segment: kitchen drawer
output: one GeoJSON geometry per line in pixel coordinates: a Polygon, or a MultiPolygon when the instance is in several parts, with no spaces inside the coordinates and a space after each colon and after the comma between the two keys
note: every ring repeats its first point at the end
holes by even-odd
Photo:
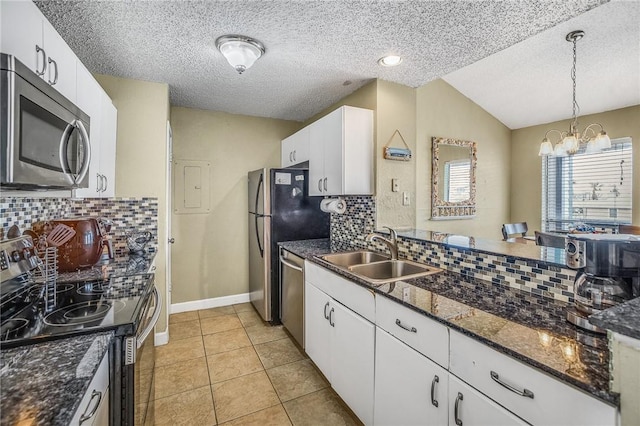
{"type": "Polygon", "coordinates": [[[617,409],[514,359],[457,332],[450,331],[450,372],[460,378],[525,420],[533,424],[556,425],[617,425],[617,409]],[[522,392],[525,388],[533,397],[521,396],[516,391],[522,392]],[[496,381],[497,379],[515,389],[510,390],[496,381]],[[493,380],[491,372],[498,375],[493,380]]]}
{"type": "Polygon", "coordinates": [[[357,313],[371,322],[375,322],[375,300],[373,291],[365,288],[334,273],[329,270],[305,260],[305,281],[309,282],[340,303],[357,313]]]}
{"type": "Polygon", "coordinates": [[[107,350],[82,399],[72,420],[69,424],[73,426],[80,424],[80,419],[86,414],[89,418],[83,421],[82,425],[97,425],[104,426],[108,424],[109,414],[109,353],[107,350]]]}
{"type": "Polygon", "coordinates": [[[449,348],[449,332],[447,327],[392,300],[379,295],[376,299],[376,325],[397,338],[443,367],[448,368],[449,348]]]}

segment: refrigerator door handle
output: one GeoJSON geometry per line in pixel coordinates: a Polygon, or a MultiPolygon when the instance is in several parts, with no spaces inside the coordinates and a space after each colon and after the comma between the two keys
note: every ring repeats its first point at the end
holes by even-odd
{"type": "Polygon", "coordinates": [[[261,186],[263,185],[263,174],[261,173],[256,191],[255,204],[255,208],[254,212],[255,212],[257,216],[259,212],[258,210],[259,198],[261,186]]]}
{"type": "Polygon", "coordinates": [[[258,220],[260,217],[260,219],[264,217],[265,216],[256,214],[254,216],[255,224],[256,238],[261,257],[262,258],[264,258],[264,251],[260,237],[258,229],[258,220]]]}

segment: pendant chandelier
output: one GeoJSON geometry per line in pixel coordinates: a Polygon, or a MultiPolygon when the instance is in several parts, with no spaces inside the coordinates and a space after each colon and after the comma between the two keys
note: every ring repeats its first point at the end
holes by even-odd
{"type": "Polygon", "coordinates": [[[611,142],[602,125],[598,123],[594,123],[587,126],[581,134],[578,130],[578,118],[579,108],[576,98],[576,75],[577,41],[584,37],[584,31],[577,30],[569,33],[565,36],[567,41],[573,43],[573,64],[571,73],[571,77],[573,84],[573,112],[571,121],[569,131],[561,131],[554,129],[547,131],[540,147],[539,156],[548,156],[548,155],[561,157],[575,154],[579,149],[581,144],[586,144],[585,153],[595,153],[611,147],[611,142]],[[556,134],[558,139],[554,147],[549,138],[549,134],[556,134]]]}

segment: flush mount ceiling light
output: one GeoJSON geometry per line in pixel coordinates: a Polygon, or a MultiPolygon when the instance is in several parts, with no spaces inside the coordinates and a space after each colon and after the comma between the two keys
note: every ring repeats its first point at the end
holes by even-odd
{"type": "Polygon", "coordinates": [[[600,123],[589,124],[582,133],[578,132],[578,121],[577,116],[579,112],[579,108],[576,98],[576,73],[577,41],[584,37],[584,32],[579,30],[568,33],[566,36],[567,41],[573,43],[573,64],[571,73],[571,77],[573,84],[573,113],[569,131],[565,132],[554,129],[547,131],[540,147],[539,156],[544,156],[551,155],[560,157],[575,154],[579,149],[581,144],[586,144],[585,153],[595,153],[611,147],[611,142],[609,137],[600,123]],[[554,147],[548,137],[550,133],[556,133],[560,137],[554,147]],[[601,128],[597,134],[593,127],[601,128]]]}
{"type": "Polygon", "coordinates": [[[398,65],[402,62],[402,58],[399,56],[391,55],[380,58],[378,62],[381,66],[390,67],[396,66],[398,65]]]}
{"type": "Polygon", "coordinates": [[[230,65],[240,74],[248,69],[266,52],[263,44],[257,40],[241,35],[225,35],[220,37],[216,41],[216,46],[220,52],[224,55],[230,65]]]}

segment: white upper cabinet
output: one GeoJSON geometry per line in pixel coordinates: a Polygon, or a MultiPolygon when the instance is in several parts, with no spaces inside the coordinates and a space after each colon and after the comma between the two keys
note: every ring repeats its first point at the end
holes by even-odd
{"type": "Polygon", "coordinates": [[[75,196],[81,197],[113,197],[115,193],[115,157],[117,117],[117,112],[110,99],[88,70],[78,61],[77,66],[77,91],[78,95],[77,106],[90,116],[90,129],[91,159],[89,173],[89,188],[76,189],[75,196]]]}
{"type": "Polygon", "coordinates": [[[14,56],[56,89],[72,102],[76,102],[76,56],[66,43],[46,19],[35,4],[31,0],[0,1],[1,25],[1,51],[14,56]]]}
{"type": "Polygon", "coordinates": [[[310,131],[309,138],[310,143],[309,152],[309,188],[311,196],[328,195],[364,195],[373,193],[373,111],[349,106],[343,106],[308,126],[310,131]]]}
{"type": "Polygon", "coordinates": [[[309,161],[309,128],[308,126],[283,140],[281,144],[281,167],[288,167],[309,161]]]}
{"type": "Polygon", "coordinates": [[[76,67],[77,57],[67,44],[48,21],[43,18],[43,26],[44,46],[47,57],[47,67],[45,75],[43,76],[46,81],[72,102],[76,102],[77,98],[76,85],[76,67]]]}
{"type": "Polygon", "coordinates": [[[0,1],[0,21],[1,25],[0,46],[1,52],[15,56],[30,69],[42,76],[46,74],[46,54],[44,50],[43,35],[43,20],[42,15],[37,6],[31,1],[0,1]]]}

